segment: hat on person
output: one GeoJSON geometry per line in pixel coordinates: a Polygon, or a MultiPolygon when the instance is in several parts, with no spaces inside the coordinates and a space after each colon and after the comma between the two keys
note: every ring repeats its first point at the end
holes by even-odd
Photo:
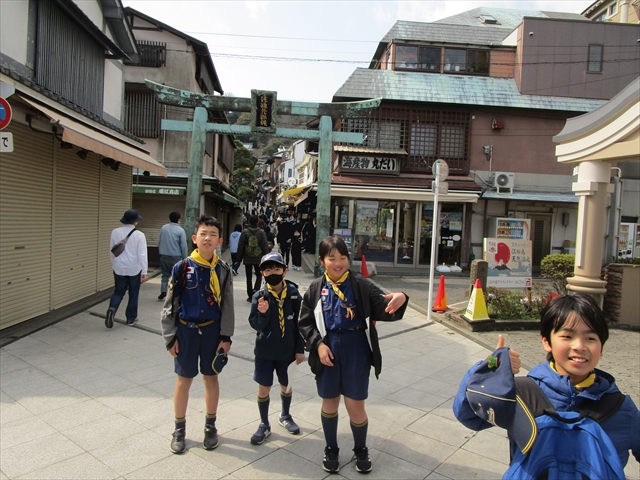
{"type": "Polygon", "coordinates": [[[259,267],[262,271],[264,265],[267,263],[275,263],[281,266],[286,269],[287,267],[280,253],[274,252],[270,252],[263,256],[260,262],[259,267]]]}
{"type": "Polygon", "coordinates": [[[216,354],[212,363],[212,368],[216,374],[220,374],[223,368],[228,362],[228,356],[225,354],[224,349],[220,348],[220,349],[216,354]]]}
{"type": "Polygon", "coordinates": [[[470,377],[466,391],[466,396],[471,407],[477,416],[490,423],[507,430],[510,437],[525,455],[532,447],[537,435],[537,427],[535,419],[529,408],[518,394],[511,366],[508,347],[503,347],[498,349],[484,361],[470,377]]]}
{"type": "Polygon", "coordinates": [[[135,209],[130,209],[125,212],[123,216],[120,220],[121,223],[126,224],[131,224],[136,223],[142,221],[143,217],[141,217],[135,209]]]}

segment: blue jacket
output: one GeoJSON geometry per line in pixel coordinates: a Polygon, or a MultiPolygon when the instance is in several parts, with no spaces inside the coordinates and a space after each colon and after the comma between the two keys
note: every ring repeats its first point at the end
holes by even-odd
{"type": "Polygon", "coordinates": [[[230,253],[237,253],[238,249],[239,240],[242,232],[239,232],[235,231],[230,234],[229,243],[229,247],[230,253]]]}
{"type": "Polygon", "coordinates": [[[257,330],[254,352],[256,358],[278,361],[294,361],[296,353],[304,353],[304,344],[298,328],[298,320],[302,299],[295,283],[285,280],[288,288],[283,307],[285,322],[284,338],[279,324],[278,303],[274,296],[263,289],[253,295],[249,322],[253,329],[257,330]],[[262,294],[269,302],[269,309],[263,314],[257,310],[258,300],[262,294]]]}
{"type": "MultiPolygon", "coordinates": [[[[561,375],[553,370],[548,363],[543,363],[534,367],[528,374],[540,387],[557,411],[577,411],[583,399],[598,400],[602,395],[619,391],[614,379],[610,374],[595,368],[596,379],[593,385],[580,392],[573,387],[568,376],[561,375]]],[[[630,449],[636,459],[640,462],[640,412],[631,398],[627,396],[619,410],[608,419],[600,424],[613,443],[623,466],[627,465],[630,449]]],[[[466,398],[466,387],[470,377],[473,373],[484,360],[474,365],[467,373],[461,382],[458,392],[454,400],[453,409],[455,416],[463,425],[473,430],[480,430],[493,426],[475,415],[466,398]]]]}

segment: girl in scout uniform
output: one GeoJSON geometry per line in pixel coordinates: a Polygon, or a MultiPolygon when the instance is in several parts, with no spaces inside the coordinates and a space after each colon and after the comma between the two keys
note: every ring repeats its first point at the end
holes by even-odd
{"type": "Polygon", "coordinates": [[[319,259],[326,273],[312,283],[304,296],[299,321],[299,328],[309,352],[309,363],[312,371],[316,376],[318,394],[322,399],[321,417],[326,444],[322,469],[331,473],[339,472],[339,450],[337,442],[338,411],[341,395],[344,399],[354,438],[354,450],[357,471],[363,473],[371,472],[372,466],[366,445],[368,419],[365,409],[365,400],[368,396],[369,375],[372,364],[377,378],[381,370],[381,355],[374,320],[389,321],[402,319],[409,298],[403,293],[385,294],[370,281],[349,270],[349,253],[343,238],[336,236],[324,238],[319,247],[319,259]]]}

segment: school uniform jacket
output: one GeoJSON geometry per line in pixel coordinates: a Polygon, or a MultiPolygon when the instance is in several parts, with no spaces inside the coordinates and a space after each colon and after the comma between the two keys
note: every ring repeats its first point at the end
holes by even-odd
{"type": "MultiPolygon", "coordinates": [[[[208,290],[210,269],[197,264],[188,257],[174,265],[168,291],[164,301],[161,317],[161,325],[162,335],[168,351],[175,342],[178,319],[178,309],[181,300],[182,282],[181,274],[183,262],[193,269],[193,274],[186,280],[188,289],[190,284],[199,289],[204,289],[201,301],[205,302],[204,295],[208,296],[212,293],[208,290]],[[204,281],[199,281],[202,275],[204,281]]],[[[217,264],[218,276],[221,292],[221,301],[219,306],[221,318],[220,337],[229,339],[234,335],[235,318],[233,296],[233,284],[229,265],[219,259],[217,264]]],[[[203,322],[209,319],[202,319],[203,322]]],[[[188,319],[195,321],[197,319],[188,319]]]]}
{"type": "MultiPolygon", "coordinates": [[[[381,371],[382,361],[375,321],[393,321],[402,319],[408,303],[408,296],[403,306],[392,314],[385,313],[385,309],[389,300],[382,297],[386,294],[369,280],[349,270],[349,277],[355,298],[357,313],[364,319],[367,338],[372,352],[372,363],[377,379],[381,371]]],[[[321,298],[321,292],[326,280],[324,275],[311,283],[303,299],[299,322],[300,333],[305,341],[305,349],[310,352],[308,361],[313,373],[317,375],[322,367],[318,354],[318,346],[327,334],[321,298]]]]}
{"type": "MultiPolygon", "coordinates": [[[[568,376],[559,374],[550,367],[549,363],[542,363],[534,367],[528,374],[542,390],[556,410],[560,412],[570,412],[577,411],[584,399],[598,400],[605,394],[614,393],[619,391],[613,376],[599,369],[595,369],[596,378],[594,384],[580,391],[572,385],[568,376]]],[[[616,449],[622,465],[626,465],[629,457],[629,450],[631,450],[636,460],[640,461],[640,412],[631,398],[627,395],[623,403],[617,411],[600,425],[611,440],[616,449]]],[[[471,367],[461,382],[459,390],[454,400],[453,409],[455,416],[463,425],[473,430],[480,430],[493,426],[475,415],[466,397],[466,388],[470,377],[484,360],[471,367]]]]}
{"type": "Polygon", "coordinates": [[[291,361],[295,359],[295,354],[304,353],[304,343],[298,328],[298,319],[302,299],[295,283],[285,280],[287,287],[287,291],[283,307],[285,323],[284,337],[279,323],[278,300],[264,288],[253,295],[249,322],[253,329],[257,331],[254,352],[256,358],[277,361],[291,361]],[[258,299],[262,296],[269,302],[269,308],[265,314],[258,311],[258,299]]]}

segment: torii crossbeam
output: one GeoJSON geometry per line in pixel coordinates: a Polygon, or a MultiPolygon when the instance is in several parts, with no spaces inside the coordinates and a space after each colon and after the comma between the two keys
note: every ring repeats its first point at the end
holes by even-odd
{"type": "Polygon", "coordinates": [[[162,119],[161,130],[179,131],[192,133],[185,214],[185,229],[189,236],[193,231],[198,213],[202,184],[202,166],[207,132],[238,135],[256,133],[277,137],[319,141],[317,181],[316,234],[316,245],[314,274],[318,276],[322,273],[318,260],[319,243],[330,234],[331,163],[333,142],[362,144],[365,136],[361,133],[333,132],[333,118],[367,118],[372,110],[380,107],[381,99],[354,102],[336,103],[320,103],[281,101],[276,99],[276,92],[252,90],[252,98],[216,96],[177,89],[146,80],[147,87],[155,92],[156,98],[160,103],[176,106],[195,109],[193,122],[162,119]],[[216,111],[236,111],[252,113],[251,125],[234,125],[207,123],[207,110],[216,111]],[[277,117],[283,115],[300,115],[320,117],[319,130],[287,129],[276,127],[277,117]]]}

